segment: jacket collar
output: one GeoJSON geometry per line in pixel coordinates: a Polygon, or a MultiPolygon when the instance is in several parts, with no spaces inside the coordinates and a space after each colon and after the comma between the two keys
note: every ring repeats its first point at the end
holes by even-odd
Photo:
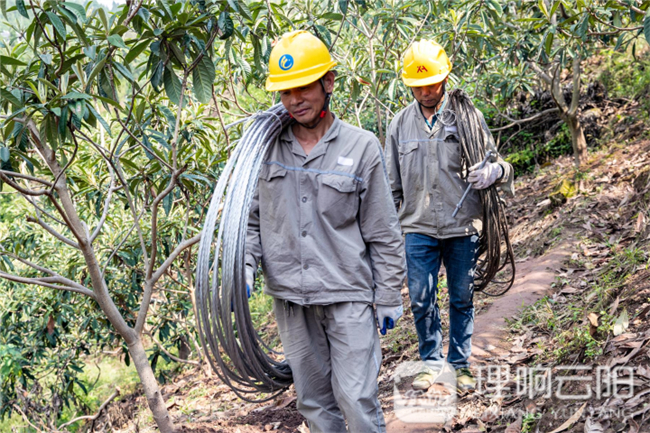
{"type": "Polygon", "coordinates": [[[334,116],[334,120],[332,124],[325,134],[312,150],[308,157],[305,153],[302,147],[293,133],[292,124],[287,126],[280,135],[280,139],[288,145],[291,146],[291,152],[300,157],[306,158],[305,163],[313,160],[325,154],[330,142],[334,140],[338,137],[341,127],[341,120],[332,113],[334,116]]]}

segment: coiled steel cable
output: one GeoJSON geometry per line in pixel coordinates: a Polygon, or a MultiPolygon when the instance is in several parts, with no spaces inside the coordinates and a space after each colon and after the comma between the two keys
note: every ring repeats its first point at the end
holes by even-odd
{"type": "Polygon", "coordinates": [[[200,339],[207,358],[216,374],[242,399],[251,402],[260,402],[272,399],[293,383],[290,367],[286,362],[277,360],[269,354],[279,354],[268,347],[259,336],[252,322],[248,305],[245,274],[246,237],[250,208],[256,189],[260,169],[268,149],[291,119],[288,113],[280,103],[266,111],[258,113],[248,120],[253,120],[237,144],[218,181],[206,216],[198,253],[196,281],[196,299],[200,339]],[[271,394],[259,399],[246,397],[252,393],[271,394]],[[213,236],[218,223],[217,239],[213,236]]]}
{"type": "MultiPolygon", "coordinates": [[[[483,213],[482,217],[483,229],[479,239],[479,256],[474,277],[475,290],[491,296],[500,296],[507,292],[514,282],[515,274],[514,252],[510,242],[504,202],[500,200],[497,188],[493,185],[486,189],[478,191],[483,213]],[[505,279],[494,279],[501,272],[506,275],[498,276],[505,279]]],[[[482,161],[487,151],[488,137],[483,127],[483,121],[467,94],[458,88],[449,92],[450,109],[455,115],[446,117],[455,117],[461,148],[461,166],[466,174],[468,168],[482,161]]]]}

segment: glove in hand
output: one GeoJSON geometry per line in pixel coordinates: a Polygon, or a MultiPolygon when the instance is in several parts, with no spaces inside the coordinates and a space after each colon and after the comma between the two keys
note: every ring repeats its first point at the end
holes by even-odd
{"type": "Polygon", "coordinates": [[[472,185],[473,189],[481,190],[487,188],[495,183],[502,175],[503,169],[499,163],[495,162],[491,163],[486,163],[484,167],[480,169],[480,162],[470,167],[469,172],[468,180],[472,185]]]}
{"type": "Polygon", "coordinates": [[[401,304],[397,306],[376,305],[376,316],[381,335],[386,335],[387,329],[393,329],[395,325],[403,313],[403,307],[401,304]]]}

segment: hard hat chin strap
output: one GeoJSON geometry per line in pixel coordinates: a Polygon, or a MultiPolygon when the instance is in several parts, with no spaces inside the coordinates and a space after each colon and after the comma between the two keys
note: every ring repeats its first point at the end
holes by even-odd
{"type": "MultiPolygon", "coordinates": [[[[325,101],[319,116],[313,125],[309,125],[298,122],[294,117],[294,121],[303,127],[309,129],[313,129],[317,127],[322,120],[326,115],[329,109],[329,105],[331,97],[331,93],[327,93],[325,89],[324,82],[324,78],[321,78],[319,81],[326,96],[325,101]]],[[[290,117],[293,118],[293,117],[290,113],[290,117]]]]}

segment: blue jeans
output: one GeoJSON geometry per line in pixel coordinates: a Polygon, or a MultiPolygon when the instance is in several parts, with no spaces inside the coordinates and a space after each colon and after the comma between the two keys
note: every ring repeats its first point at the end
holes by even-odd
{"type": "Polygon", "coordinates": [[[439,308],[437,302],[438,274],[442,262],[446,267],[450,309],[450,341],[447,360],[455,369],[468,367],[471,350],[471,338],[473,331],[474,316],[473,295],[473,277],[475,269],[479,244],[477,235],[442,239],[438,239],[422,234],[408,233],[405,240],[408,275],[408,284],[412,310],[419,339],[419,351],[422,361],[434,363],[442,361],[442,333],[439,308]]]}

